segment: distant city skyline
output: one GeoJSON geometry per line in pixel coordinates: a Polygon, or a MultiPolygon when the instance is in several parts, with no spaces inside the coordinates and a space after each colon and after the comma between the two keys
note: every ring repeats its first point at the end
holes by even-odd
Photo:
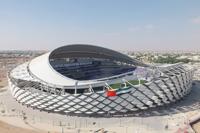
{"type": "Polygon", "coordinates": [[[118,50],[122,50],[137,51],[141,50],[170,51],[182,50],[186,51],[195,50],[200,50],[200,1],[194,0],[179,0],[157,1],[153,0],[149,1],[123,0],[125,1],[115,0],[103,0],[99,1],[87,0],[82,1],[80,0],[75,1],[65,0],[54,1],[52,0],[44,1],[46,0],[21,0],[17,1],[13,0],[0,0],[0,50],[52,50],[60,46],[70,44],[90,44],[97,45],[118,50]]]}

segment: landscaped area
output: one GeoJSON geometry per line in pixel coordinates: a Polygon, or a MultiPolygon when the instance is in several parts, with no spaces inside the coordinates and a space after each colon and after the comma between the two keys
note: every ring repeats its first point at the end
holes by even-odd
{"type": "MultiPolygon", "coordinates": [[[[139,80],[131,80],[127,82],[131,83],[133,85],[138,85],[139,84],[139,80]]],[[[147,82],[146,80],[140,80],[140,84],[143,84],[147,82]]]]}

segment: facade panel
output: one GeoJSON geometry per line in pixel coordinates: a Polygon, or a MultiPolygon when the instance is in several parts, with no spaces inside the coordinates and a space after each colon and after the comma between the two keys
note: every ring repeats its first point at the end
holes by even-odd
{"type": "MultiPolygon", "coordinates": [[[[74,90],[77,86],[75,85],[71,87],[61,86],[54,85],[53,83],[50,84],[40,79],[40,77],[34,76],[28,68],[29,62],[19,66],[9,73],[8,78],[9,84],[12,95],[18,102],[26,106],[41,110],[41,111],[54,112],[62,114],[77,115],[104,115],[124,114],[128,112],[132,112],[142,110],[144,110],[158,106],[165,105],[179,100],[190,92],[192,83],[193,70],[182,64],[172,65],[170,66],[157,68],[162,74],[158,75],[154,75],[149,79],[143,76],[144,83],[139,83],[137,85],[135,78],[131,83],[130,77],[134,75],[135,73],[128,75],[116,77],[109,79],[101,80],[89,83],[95,83],[93,84],[87,84],[87,88],[78,88],[80,89],[84,89],[84,91],[80,93],[75,93],[79,89],[74,90]],[[110,87],[115,81],[122,81],[123,88],[129,88],[117,92],[116,96],[109,97],[106,92],[105,87],[110,87]],[[93,88],[102,89],[101,91],[92,91],[93,88]],[[106,85],[102,87],[97,86],[103,84],[106,85]],[[85,92],[85,90],[90,90],[90,92],[85,92]],[[107,81],[111,82],[108,86],[107,81]]],[[[121,61],[124,57],[122,55],[121,61]]],[[[150,69],[149,67],[144,69],[150,69]]],[[[138,80],[140,82],[143,80],[138,80]]],[[[129,60],[131,59],[127,58],[129,60]]]]}

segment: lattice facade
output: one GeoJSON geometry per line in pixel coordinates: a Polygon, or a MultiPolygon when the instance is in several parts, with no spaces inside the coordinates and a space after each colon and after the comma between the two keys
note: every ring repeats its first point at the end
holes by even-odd
{"type": "Polygon", "coordinates": [[[13,96],[18,102],[30,107],[44,111],[62,113],[60,114],[83,115],[94,115],[117,114],[123,114],[127,112],[132,112],[142,110],[171,103],[181,99],[191,91],[192,82],[193,70],[181,64],[165,67],[160,69],[165,75],[154,79],[150,82],[142,84],[139,86],[132,87],[130,92],[113,97],[108,97],[103,93],[97,93],[77,94],[73,94],[65,93],[58,91],[53,87],[41,81],[29,72],[28,67],[28,63],[24,63],[26,64],[21,65],[8,74],[9,82],[11,92],[13,96]]]}

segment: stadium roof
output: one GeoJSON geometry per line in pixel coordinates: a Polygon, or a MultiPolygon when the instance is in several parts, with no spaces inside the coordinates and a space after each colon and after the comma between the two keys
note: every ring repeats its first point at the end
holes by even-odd
{"type": "Polygon", "coordinates": [[[82,57],[86,57],[101,58],[107,59],[114,60],[126,63],[131,64],[138,66],[147,66],[147,65],[137,60],[130,58],[130,57],[116,51],[101,47],[97,46],[90,45],[84,44],[72,44],[74,45],[69,45],[61,47],[58,48],[51,52],[49,59],[64,58],[82,57]]]}
{"type": "MultiPolygon", "coordinates": [[[[50,53],[46,53],[46,54],[40,56],[32,60],[29,64],[29,68],[33,75],[34,75],[39,79],[49,84],[51,84],[59,86],[73,86],[75,85],[77,80],[72,79],[62,75],[63,74],[58,73],[57,71],[53,69],[49,62],[48,58],[50,53]]],[[[95,81],[91,81],[87,82],[81,81],[83,82],[79,82],[79,85],[87,85],[89,83],[98,83],[95,81]]]]}
{"type": "MultiPolygon", "coordinates": [[[[53,50],[53,51],[37,57],[30,62],[29,65],[30,72],[41,80],[47,83],[60,86],[73,86],[76,84],[77,80],[72,79],[65,76],[56,71],[51,65],[49,59],[63,58],[72,57],[90,57],[111,59],[123,62],[129,63],[140,66],[148,66],[144,64],[127,56],[115,51],[100,47],[96,46],[86,45],[82,45],[78,44],[76,45],[69,45],[53,50]]],[[[90,80],[88,81],[79,81],[79,85],[83,85],[82,86],[90,84],[99,83],[99,81],[95,80],[90,80]]]]}

